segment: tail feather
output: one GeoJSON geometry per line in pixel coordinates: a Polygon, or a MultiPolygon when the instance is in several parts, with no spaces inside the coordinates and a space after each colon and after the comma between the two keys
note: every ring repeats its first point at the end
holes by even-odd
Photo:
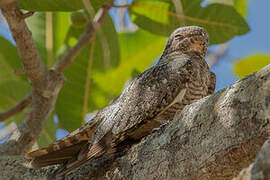
{"type": "Polygon", "coordinates": [[[94,126],[90,126],[88,127],[80,128],[72,132],[72,133],[65,137],[55,142],[47,147],[42,148],[31,152],[27,154],[26,153],[26,158],[32,159],[38,157],[43,156],[47,154],[73,146],[80,143],[84,141],[88,141],[90,136],[91,136],[94,131],[95,127],[94,126]]]}
{"type": "Polygon", "coordinates": [[[31,166],[36,168],[51,165],[64,163],[75,157],[81,150],[81,149],[84,145],[88,145],[88,142],[86,141],[80,143],[66,148],[43,155],[33,158],[33,160],[31,162],[31,166]]]}
{"type": "Polygon", "coordinates": [[[76,159],[72,159],[68,162],[55,171],[53,175],[49,178],[52,179],[56,179],[57,177],[61,177],[73,170],[77,168],[88,161],[99,157],[106,153],[106,148],[101,144],[97,143],[92,146],[88,152],[88,149],[85,149],[86,146],[84,146],[84,148],[80,150],[79,154],[78,154],[76,159]]]}

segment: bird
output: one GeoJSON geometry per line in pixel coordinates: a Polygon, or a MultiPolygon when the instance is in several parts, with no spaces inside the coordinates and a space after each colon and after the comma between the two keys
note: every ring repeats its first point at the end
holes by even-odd
{"type": "Polygon", "coordinates": [[[215,74],[211,72],[205,58],[207,51],[209,39],[208,34],[204,28],[196,26],[181,27],[172,32],[168,39],[162,54],[159,59],[158,63],[147,69],[130,82],[123,91],[116,99],[103,109],[98,112],[92,120],[63,138],[55,142],[47,147],[36,150],[27,154],[26,157],[31,159],[31,166],[37,168],[57,164],[62,164],[50,177],[53,179],[63,177],[69,172],[79,167],[88,161],[121,151],[129,145],[138,142],[144,137],[152,133],[153,130],[159,127],[163,124],[172,120],[176,112],[182,110],[185,106],[213,93],[215,88],[216,80],[215,74]]]}

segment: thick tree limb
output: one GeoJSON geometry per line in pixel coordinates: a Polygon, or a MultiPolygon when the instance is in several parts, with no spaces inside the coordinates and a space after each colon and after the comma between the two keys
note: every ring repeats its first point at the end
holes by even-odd
{"type": "Polygon", "coordinates": [[[65,81],[65,80],[61,73],[63,72],[64,68],[71,64],[73,60],[76,56],[89,42],[100,25],[104,20],[105,15],[107,14],[113,3],[113,0],[103,6],[101,10],[97,13],[93,20],[89,25],[87,29],[81,37],[76,45],[68,51],[66,55],[59,61],[54,70],[48,70],[41,61],[40,56],[36,48],[32,38],[31,33],[27,27],[24,19],[29,15],[24,15],[19,9],[17,1],[11,0],[13,1],[4,1],[0,3],[2,12],[7,21],[15,41],[24,67],[23,71],[28,77],[31,83],[32,91],[31,93],[32,99],[31,105],[23,121],[17,129],[12,134],[9,140],[3,144],[0,144],[0,153],[11,155],[19,155],[24,154],[30,150],[32,146],[38,139],[44,126],[46,121],[50,115],[54,108],[58,94],[65,81]]]}
{"type": "Polygon", "coordinates": [[[44,77],[48,70],[47,69],[42,62],[38,51],[35,45],[30,31],[25,23],[23,14],[20,10],[18,6],[18,3],[16,1],[3,6],[1,6],[2,13],[6,19],[8,23],[11,32],[14,40],[18,49],[19,54],[21,58],[22,64],[23,62],[25,72],[31,82],[32,86],[40,86],[41,82],[39,81],[44,77]]]}
{"type": "Polygon", "coordinates": [[[113,1],[110,1],[110,2],[104,5],[103,6],[97,13],[91,22],[89,22],[85,31],[80,37],[78,41],[68,52],[63,58],[59,60],[58,64],[54,67],[56,73],[60,73],[64,71],[65,68],[71,64],[74,59],[79,53],[93,38],[95,33],[103,22],[104,22],[105,17],[108,13],[113,4],[113,1]]]}
{"type": "Polygon", "coordinates": [[[268,139],[264,144],[262,148],[258,154],[255,160],[252,164],[250,164],[248,168],[243,169],[238,176],[232,180],[269,180],[270,178],[270,140],[268,139]]]}
{"type": "Polygon", "coordinates": [[[7,112],[0,113],[0,122],[2,122],[14,115],[21,112],[24,109],[30,104],[32,99],[31,95],[28,95],[28,96],[18,103],[13,107],[6,111],[7,112]]]}
{"type": "Polygon", "coordinates": [[[15,155],[20,155],[24,154],[30,150],[35,142],[37,141],[45,125],[46,121],[51,114],[54,109],[57,97],[59,92],[65,81],[62,75],[57,75],[54,71],[49,71],[46,78],[43,82],[44,84],[43,86],[39,86],[41,89],[32,89],[32,101],[28,111],[24,118],[24,120],[12,134],[8,141],[0,145],[0,154],[15,155]]]}
{"type": "MultiPolygon", "coordinates": [[[[256,73],[240,80],[226,89],[220,91],[209,97],[204,98],[184,108],[182,112],[177,113],[173,121],[163,126],[145,138],[139,143],[133,146],[123,154],[103,158],[87,164],[69,174],[65,179],[146,179],[180,179],[212,179],[231,179],[239,173],[241,169],[249,165],[264,142],[270,134],[270,64],[268,66],[256,73]]],[[[43,177],[52,171],[54,167],[43,169],[31,169],[23,166],[21,162],[28,162],[25,159],[16,157],[4,157],[0,163],[0,178],[11,179],[37,179],[43,177]]]]}
{"type": "Polygon", "coordinates": [[[52,71],[49,71],[43,64],[37,49],[32,38],[31,32],[29,30],[24,20],[25,17],[19,9],[17,1],[11,1],[11,3],[1,4],[2,13],[6,19],[12,34],[14,40],[15,40],[18,50],[24,69],[25,73],[30,81],[32,89],[31,96],[32,100],[31,105],[23,121],[19,126],[12,134],[8,141],[0,145],[0,153],[4,154],[15,155],[23,154],[29,151],[34,143],[36,142],[39,137],[44,126],[46,121],[50,115],[54,108],[57,96],[60,89],[64,83],[64,78],[52,71]]]}

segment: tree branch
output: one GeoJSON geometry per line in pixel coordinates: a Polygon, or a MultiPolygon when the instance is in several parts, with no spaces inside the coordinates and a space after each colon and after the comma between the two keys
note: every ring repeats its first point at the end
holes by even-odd
{"type": "Polygon", "coordinates": [[[3,15],[6,19],[8,24],[14,40],[15,40],[22,63],[23,63],[25,72],[31,82],[33,89],[35,86],[39,86],[42,82],[39,80],[43,79],[48,70],[47,69],[42,62],[38,51],[36,47],[32,38],[31,32],[29,30],[25,22],[23,13],[19,9],[17,1],[14,1],[14,2],[1,6],[2,13],[3,15]]]}
{"type": "Polygon", "coordinates": [[[221,57],[225,56],[228,49],[228,45],[226,43],[224,44],[219,45],[219,48],[217,52],[215,53],[210,53],[208,56],[207,61],[210,67],[213,67],[221,57]]]}
{"type": "Polygon", "coordinates": [[[117,8],[130,8],[134,5],[130,4],[126,4],[124,5],[112,5],[112,7],[117,8]]]}
{"type": "Polygon", "coordinates": [[[45,125],[46,121],[54,109],[58,94],[65,81],[64,77],[61,74],[66,67],[71,64],[76,55],[90,42],[99,26],[103,23],[105,15],[106,15],[113,4],[113,0],[103,6],[97,13],[92,22],[90,22],[86,30],[82,35],[76,45],[68,51],[66,55],[56,64],[53,70],[48,70],[41,61],[40,56],[36,48],[32,38],[31,33],[27,27],[24,20],[25,16],[19,9],[17,1],[12,0],[11,2],[0,3],[2,12],[8,23],[14,39],[18,48],[19,54],[24,67],[23,72],[25,72],[31,83],[32,91],[31,93],[32,99],[31,105],[23,121],[19,126],[12,134],[8,141],[0,145],[0,153],[10,155],[22,155],[29,151],[40,135],[45,125]]]}
{"type": "Polygon", "coordinates": [[[23,14],[22,13],[22,18],[26,19],[27,18],[32,16],[35,12],[36,11],[29,11],[27,12],[23,14]]]}
{"type": "MultiPolygon", "coordinates": [[[[64,79],[62,75],[57,74],[53,71],[49,71],[42,62],[38,51],[35,45],[30,31],[25,22],[25,17],[19,9],[17,1],[5,1],[5,3],[1,3],[2,14],[6,19],[15,42],[24,68],[24,71],[30,81],[32,90],[31,93],[31,105],[23,121],[11,135],[8,141],[0,145],[0,154],[17,155],[24,154],[30,150],[32,146],[38,139],[45,125],[46,121],[54,109],[55,104],[59,91],[64,83],[64,79]]],[[[14,112],[17,110],[10,110],[14,112]]],[[[18,110],[23,107],[19,107],[18,110]]]]}
{"type": "Polygon", "coordinates": [[[268,139],[264,144],[253,163],[251,164],[246,168],[241,171],[237,177],[232,180],[266,180],[270,179],[270,140],[268,139]]]}
{"type": "Polygon", "coordinates": [[[18,103],[13,107],[6,111],[7,112],[0,113],[0,122],[2,122],[14,115],[21,112],[24,109],[30,104],[32,99],[31,95],[28,95],[28,96],[18,103]]]}
{"type": "Polygon", "coordinates": [[[93,38],[95,33],[100,26],[104,21],[105,16],[109,13],[108,12],[112,6],[113,5],[113,1],[110,1],[110,2],[104,5],[103,6],[96,14],[92,21],[92,22],[89,23],[85,31],[80,37],[77,43],[67,52],[63,58],[59,60],[58,64],[54,67],[56,73],[60,73],[64,71],[65,68],[71,64],[74,59],[79,53],[93,38]]]}
{"type": "MultiPolygon", "coordinates": [[[[126,151],[122,153],[101,158],[86,164],[66,176],[64,180],[79,179],[77,180],[96,179],[147,179],[180,179],[184,180],[197,179],[231,179],[237,175],[243,167],[247,167],[253,160],[263,143],[270,136],[270,65],[259,71],[238,81],[233,85],[214,94],[185,107],[182,112],[178,112],[172,121],[159,128],[126,151]]],[[[0,176],[6,180],[29,179],[33,178],[40,179],[49,174],[55,169],[55,166],[37,169],[33,169],[21,165],[29,161],[21,157],[2,157],[0,164],[0,176]]]]}
{"type": "Polygon", "coordinates": [[[185,19],[181,17],[184,17],[184,13],[183,9],[182,2],[181,0],[173,0],[173,3],[175,7],[175,10],[178,15],[179,25],[181,26],[185,26],[185,19]]]}

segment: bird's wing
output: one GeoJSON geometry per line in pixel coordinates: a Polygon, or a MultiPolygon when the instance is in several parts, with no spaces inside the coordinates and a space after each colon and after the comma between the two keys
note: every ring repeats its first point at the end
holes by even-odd
{"type": "MultiPolygon", "coordinates": [[[[194,64],[190,57],[184,55],[176,59],[167,63],[160,64],[153,67],[149,69],[135,79],[128,91],[126,93],[125,98],[130,99],[127,101],[123,101],[122,105],[125,109],[125,113],[122,117],[122,119],[115,123],[112,129],[112,133],[116,136],[126,133],[132,132],[148,122],[153,120],[176,102],[183,97],[186,88],[186,84],[190,82],[191,70],[193,68],[194,64]]],[[[155,126],[154,123],[150,123],[149,125],[155,126]]],[[[149,128],[146,125],[145,128],[149,128]]]]}
{"type": "Polygon", "coordinates": [[[34,167],[41,167],[55,164],[59,164],[69,160],[71,159],[79,153],[83,145],[88,144],[88,141],[95,129],[100,120],[98,119],[100,119],[97,115],[94,120],[90,123],[85,124],[85,125],[69,134],[69,135],[55,142],[47,147],[42,148],[26,154],[26,158],[31,159],[32,159],[31,165],[34,167]]]}
{"type": "MultiPolygon", "coordinates": [[[[97,127],[94,136],[93,144],[100,144],[101,147],[105,147],[100,151],[106,151],[106,153],[111,152],[118,151],[120,146],[120,149],[131,141],[138,140],[144,136],[151,133],[153,129],[159,127],[161,123],[155,119],[158,116],[168,108],[179,97],[180,99],[185,91],[186,85],[190,80],[189,76],[194,66],[188,56],[184,56],[169,62],[160,64],[159,64],[148,69],[133,80],[120,96],[118,103],[111,105],[115,106],[108,117],[97,127]],[[107,134],[111,135],[110,139],[104,138],[107,134]]],[[[97,152],[93,152],[93,154],[97,152]]]]}
{"type": "Polygon", "coordinates": [[[216,85],[216,75],[212,72],[210,72],[210,83],[208,87],[208,95],[210,95],[214,93],[216,85]]]}
{"type": "Polygon", "coordinates": [[[77,154],[67,161],[59,168],[47,179],[52,180],[53,180],[57,178],[57,177],[61,177],[73,170],[77,168],[88,161],[99,157],[105,154],[110,154],[116,151],[110,151],[111,148],[107,146],[107,143],[105,142],[110,142],[110,139],[107,139],[111,137],[108,133],[101,141],[95,144],[90,146],[89,143],[80,145],[81,147],[78,153],[77,154]]]}
{"type": "Polygon", "coordinates": [[[33,158],[33,159],[31,162],[31,166],[37,168],[46,166],[50,165],[61,164],[66,162],[70,160],[80,152],[82,146],[89,143],[86,141],[81,141],[80,143],[54,151],[51,152],[44,155],[41,155],[33,158]]]}
{"type": "Polygon", "coordinates": [[[86,161],[104,155],[113,153],[126,146],[126,143],[130,144],[130,141],[137,140],[150,133],[154,128],[159,127],[160,122],[152,121],[159,113],[164,111],[164,109],[172,104],[182,90],[185,89],[185,84],[189,79],[186,71],[190,68],[187,62],[189,61],[188,57],[183,57],[183,59],[172,62],[161,64],[150,68],[141,74],[134,80],[128,86],[119,97],[117,102],[112,104],[104,109],[104,111],[107,115],[99,125],[93,135],[93,144],[89,146],[89,150],[86,156],[81,160],[77,161],[67,168],[61,173],[62,175],[75,168],[86,161]]]}

